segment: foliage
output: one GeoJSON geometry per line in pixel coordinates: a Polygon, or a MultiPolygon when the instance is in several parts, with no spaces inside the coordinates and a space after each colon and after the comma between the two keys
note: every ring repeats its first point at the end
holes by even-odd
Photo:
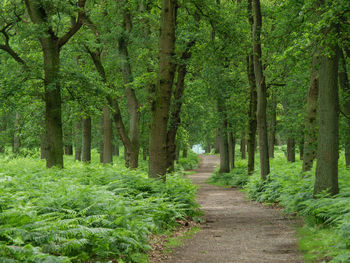
{"type": "Polygon", "coordinates": [[[191,170],[195,169],[198,165],[199,161],[199,158],[197,154],[196,154],[191,150],[188,151],[188,155],[186,158],[182,157],[180,157],[178,162],[179,166],[183,168],[185,170],[191,170]]]}
{"type": "Polygon", "coordinates": [[[90,260],[104,262],[113,259],[121,258],[126,262],[145,262],[144,252],[150,248],[147,243],[150,233],[157,233],[170,229],[176,225],[176,220],[196,216],[198,212],[198,207],[194,200],[196,187],[191,184],[178,173],[168,177],[165,183],[147,178],[146,172],[140,170],[129,170],[125,168],[121,160],[112,166],[104,166],[97,164],[86,165],[68,160],[64,170],[53,169],[45,170],[43,162],[28,158],[10,158],[6,156],[0,159],[0,197],[0,262],[82,262],[90,260]]]}

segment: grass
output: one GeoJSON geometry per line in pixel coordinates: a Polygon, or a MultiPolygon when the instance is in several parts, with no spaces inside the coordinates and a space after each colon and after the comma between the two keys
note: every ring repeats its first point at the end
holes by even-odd
{"type": "MultiPolygon", "coordinates": [[[[323,262],[343,263],[350,262],[350,170],[346,169],[343,155],[339,161],[339,174],[340,194],[333,197],[328,196],[324,194],[315,199],[313,196],[314,170],[305,174],[301,174],[302,163],[299,159],[294,163],[288,163],[282,150],[276,150],[275,158],[270,161],[271,172],[264,183],[260,177],[260,171],[257,169],[252,176],[248,176],[247,171],[247,160],[239,160],[235,169],[227,174],[218,174],[218,171],[210,178],[209,182],[216,185],[231,187],[241,187],[251,199],[268,204],[277,204],[284,208],[285,212],[298,215],[303,217],[306,225],[298,231],[300,248],[305,254],[305,260],[308,262],[323,262]]],[[[260,165],[257,162],[256,167],[260,165]]]]}
{"type": "MultiPolygon", "coordinates": [[[[146,252],[150,249],[148,239],[150,235],[169,231],[175,228],[178,220],[199,216],[198,206],[195,201],[196,187],[183,177],[181,172],[175,173],[167,177],[166,183],[147,178],[147,163],[141,163],[139,169],[133,170],[125,169],[123,158],[115,159],[113,165],[102,165],[98,163],[98,154],[94,151],[92,164],[88,165],[75,161],[70,157],[65,157],[65,168],[61,170],[55,168],[46,170],[44,161],[30,157],[0,156],[0,262],[5,263],[76,262],[110,262],[115,259],[121,262],[147,262],[146,252]]],[[[177,168],[178,172],[183,170],[182,166],[177,168]]]]}

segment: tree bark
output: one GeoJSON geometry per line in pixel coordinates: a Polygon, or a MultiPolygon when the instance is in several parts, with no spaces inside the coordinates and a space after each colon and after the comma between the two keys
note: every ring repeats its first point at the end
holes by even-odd
{"type": "Polygon", "coordinates": [[[169,107],[171,100],[171,94],[174,77],[175,67],[174,59],[175,43],[176,16],[177,10],[177,0],[162,0],[162,12],[161,27],[160,42],[159,65],[159,80],[155,92],[155,97],[152,103],[152,113],[150,129],[150,143],[149,166],[149,177],[154,178],[160,178],[164,180],[167,168],[167,131],[169,115],[169,107]]]}
{"type": "Polygon", "coordinates": [[[270,172],[270,168],[268,150],[267,126],[266,115],[266,107],[267,103],[266,94],[266,87],[265,78],[263,74],[261,44],[260,33],[261,35],[262,21],[260,4],[260,0],[253,0],[252,4],[253,8],[253,18],[254,20],[252,33],[253,45],[253,52],[254,70],[256,82],[257,92],[257,122],[259,138],[260,164],[261,178],[262,176],[263,181],[270,172]]]}
{"type": "Polygon", "coordinates": [[[173,93],[174,98],[171,110],[171,113],[169,122],[169,126],[167,136],[167,146],[168,152],[167,156],[168,170],[172,173],[174,170],[174,164],[176,156],[176,145],[175,141],[178,128],[181,122],[181,116],[180,118],[181,108],[183,103],[182,99],[185,88],[185,79],[187,72],[187,66],[186,61],[191,57],[190,48],[194,45],[194,41],[188,43],[186,49],[181,56],[181,61],[177,69],[177,81],[175,89],[173,93]]]}
{"type": "Polygon", "coordinates": [[[274,158],[274,153],[275,139],[277,120],[277,112],[276,114],[277,107],[276,94],[272,91],[271,98],[271,108],[270,106],[271,112],[270,121],[269,125],[269,129],[268,144],[269,156],[270,158],[274,158]]]}
{"type": "Polygon", "coordinates": [[[77,161],[81,161],[82,147],[82,122],[83,121],[79,120],[76,122],[75,131],[74,145],[75,147],[75,160],[77,161]]]}
{"type": "Polygon", "coordinates": [[[317,120],[317,107],[319,88],[319,75],[318,73],[319,59],[317,54],[313,54],[311,79],[307,97],[306,114],[304,124],[304,146],[303,165],[302,170],[303,172],[310,171],[313,166],[313,162],[316,156],[317,142],[317,126],[316,128],[317,120]]]}
{"type": "Polygon", "coordinates": [[[188,156],[188,147],[186,146],[185,145],[183,149],[182,156],[183,158],[187,158],[188,156]]]}
{"type": "Polygon", "coordinates": [[[235,168],[235,150],[236,142],[235,137],[233,132],[229,132],[228,137],[228,142],[229,156],[230,168],[231,170],[235,168]]]}
{"type": "Polygon", "coordinates": [[[246,159],[246,134],[244,130],[243,129],[241,136],[240,149],[241,155],[241,159],[246,159]]]}
{"type": "Polygon", "coordinates": [[[291,162],[295,162],[295,139],[291,137],[289,139],[288,137],[287,144],[287,161],[291,162]]]}
{"type": "Polygon", "coordinates": [[[218,99],[218,111],[220,119],[219,123],[219,137],[220,157],[220,168],[219,173],[226,173],[230,172],[230,161],[229,157],[228,138],[228,125],[226,113],[226,109],[224,101],[222,99],[218,99]]]}
{"type": "Polygon", "coordinates": [[[338,168],[339,146],[338,142],[339,132],[339,110],[338,77],[338,65],[339,51],[337,46],[328,46],[332,53],[329,55],[320,55],[319,80],[319,128],[318,137],[317,160],[315,181],[314,188],[314,194],[317,195],[323,191],[327,191],[333,195],[339,193],[338,178],[338,168]]]}
{"type": "Polygon", "coordinates": [[[340,53],[339,81],[340,87],[343,90],[345,98],[345,101],[343,105],[343,111],[346,116],[346,131],[347,129],[345,140],[345,153],[346,167],[350,167],[350,119],[349,121],[350,115],[350,88],[347,70],[346,65],[346,63],[343,52],[342,50],[340,53]]]}
{"type": "Polygon", "coordinates": [[[99,155],[100,163],[103,163],[104,161],[104,117],[105,116],[101,115],[99,121],[100,134],[99,141],[99,155]]]}
{"type": "Polygon", "coordinates": [[[104,141],[103,139],[104,144],[103,151],[103,163],[106,164],[113,163],[112,143],[113,136],[112,125],[112,121],[110,117],[110,111],[108,107],[106,106],[105,105],[103,112],[104,110],[104,115],[103,128],[104,132],[103,135],[104,141]]]}
{"type": "Polygon", "coordinates": [[[14,154],[18,154],[20,150],[21,140],[20,142],[21,124],[20,125],[21,118],[21,114],[20,112],[16,112],[16,116],[14,126],[13,142],[13,146],[12,151],[14,154]]]}
{"type": "Polygon", "coordinates": [[[5,152],[6,138],[7,122],[6,115],[2,115],[0,118],[0,153],[4,153],[5,152]]]}
{"type": "MultiPolygon", "coordinates": [[[[249,55],[247,58],[247,71],[249,83],[250,95],[249,110],[249,114],[248,118],[249,118],[248,141],[248,173],[249,175],[253,173],[255,168],[255,151],[256,141],[257,121],[257,117],[256,113],[257,109],[257,95],[255,79],[254,71],[253,56],[249,55]]],[[[250,10],[250,20],[252,26],[251,5],[251,0],[247,2],[250,6],[248,10],[250,10]]]]}
{"type": "Polygon", "coordinates": [[[123,4],[122,8],[123,18],[123,32],[120,37],[118,43],[121,65],[123,80],[125,87],[125,91],[128,103],[129,121],[129,136],[132,148],[127,150],[130,152],[129,157],[130,158],[129,165],[134,164],[129,168],[138,168],[138,160],[140,148],[139,135],[140,113],[140,105],[137,98],[136,93],[134,89],[129,86],[133,81],[133,76],[130,61],[128,50],[129,34],[131,30],[132,26],[132,22],[131,15],[129,9],[124,5],[128,2],[124,0],[119,0],[123,4]]]}
{"type": "Polygon", "coordinates": [[[84,117],[82,123],[82,161],[85,162],[90,163],[91,161],[91,117],[84,117]]]}

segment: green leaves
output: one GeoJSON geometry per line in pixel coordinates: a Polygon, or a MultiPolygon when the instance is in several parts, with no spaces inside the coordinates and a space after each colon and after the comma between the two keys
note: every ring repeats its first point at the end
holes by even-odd
{"type": "Polygon", "coordinates": [[[85,165],[68,161],[65,170],[54,169],[46,170],[43,162],[22,158],[18,159],[0,159],[0,174],[1,178],[0,193],[0,262],[82,262],[98,258],[102,262],[106,262],[112,258],[116,259],[122,257],[125,262],[145,262],[145,252],[150,248],[147,243],[149,234],[164,231],[176,225],[176,220],[197,215],[197,206],[194,200],[196,188],[180,175],[174,175],[168,178],[166,185],[159,181],[148,179],[146,173],[141,170],[131,171],[125,168],[122,160],[113,166],[102,166],[98,164],[85,165]]]}

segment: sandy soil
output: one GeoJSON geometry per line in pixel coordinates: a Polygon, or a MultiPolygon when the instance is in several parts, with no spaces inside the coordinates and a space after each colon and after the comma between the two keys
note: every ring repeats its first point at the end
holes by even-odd
{"type": "Polygon", "coordinates": [[[205,221],[201,226],[201,230],[193,236],[193,238],[185,241],[182,247],[175,248],[171,254],[166,256],[161,262],[168,263],[229,263],[233,262],[246,263],[291,263],[304,262],[301,255],[298,250],[295,232],[296,221],[285,216],[279,209],[275,209],[247,200],[244,194],[233,188],[227,189],[206,184],[205,182],[211,175],[219,160],[217,156],[202,156],[202,161],[195,174],[189,176],[199,187],[199,191],[197,199],[205,213],[204,217],[205,221]]]}

